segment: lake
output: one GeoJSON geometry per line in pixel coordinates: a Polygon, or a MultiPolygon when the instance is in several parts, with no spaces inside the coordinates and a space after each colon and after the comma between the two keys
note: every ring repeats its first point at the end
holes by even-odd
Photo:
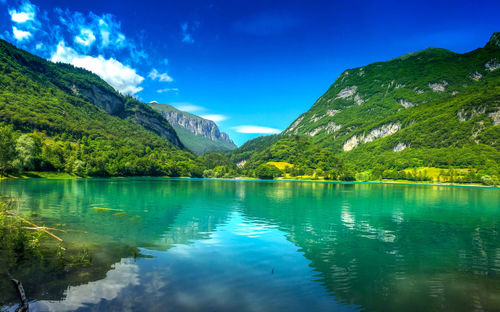
{"type": "MultiPolygon", "coordinates": [[[[69,245],[86,248],[92,257],[92,266],[59,272],[49,270],[18,267],[17,273],[26,290],[32,311],[372,311],[487,311],[500,310],[500,191],[496,189],[415,185],[318,183],[274,181],[201,180],[157,178],[126,178],[122,179],[97,179],[53,180],[33,179],[4,181],[0,183],[0,194],[20,200],[17,210],[39,223],[71,231],[59,234],[69,245]]],[[[13,310],[16,303],[6,293],[0,297],[4,309],[13,310]]]]}

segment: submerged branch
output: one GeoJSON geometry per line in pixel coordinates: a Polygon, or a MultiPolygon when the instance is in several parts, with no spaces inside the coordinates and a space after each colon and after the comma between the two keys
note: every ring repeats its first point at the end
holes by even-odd
{"type": "Polygon", "coordinates": [[[39,230],[43,229],[53,231],[58,231],[66,233],[67,232],[76,232],[88,234],[88,232],[86,231],[79,230],[65,229],[67,230],[61,229],[48,227],[42,226],[44,227],[29,227],[25,226],[24,229],[33,230],[39,230]]]}
{"type": "Polygon", "coordinates": [[[46,227],[45,226],[39,227],[30,227],[26,226],[22,228],[25,228],[23,229],[34,230],[47,230],[54,231],[67,232],[66,230],[54,228],[46,227]]]}
{"type": "Polygon", "coordinates": [[[46,227],[41,227],[33,223],[18,215],[11,211],[6,211],[6,213],[12,216],[17,218],[22,221],[32,226],[38,230],[42,231],[45,233],[61,242],[63,241],[61,238],[48,231],[46,227]]]}

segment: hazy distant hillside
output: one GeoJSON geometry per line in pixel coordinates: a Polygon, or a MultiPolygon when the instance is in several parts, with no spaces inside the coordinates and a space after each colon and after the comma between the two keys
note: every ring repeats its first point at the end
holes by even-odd
{"type": "Polygon", "coordinates": [[[219,151],[226,151],[235,149],[236,146],[226,133],[220,131],[216,124],[214,122],[189,113],[178,110],[170,105],[164,104],[150,103],[149,105],[155,110],[161,113],[175,129],[182,143],[189,149],[198,155],[210,152],[219,151]]]}

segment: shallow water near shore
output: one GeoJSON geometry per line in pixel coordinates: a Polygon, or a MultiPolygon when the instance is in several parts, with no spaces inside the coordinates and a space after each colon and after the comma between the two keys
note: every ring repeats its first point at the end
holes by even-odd
{"type": "MultiPolygon", "coordinates": [[[[64,273],[38,272],[35,284],[26,270],[23,276],[32,311],[128,311],[325,311],[329,310],[350,311],[500,310],[500,191],[496,189],[416,185],[315,183],[279,181],[198,180],[157,178],[125,178],[121,179],[80,179],[54,180],[34,179],[1,181],[0,195],[19,199],[19,213],[36,213],[38,224],[72,230],[60,234],[67,244],[88,248],[93,260],[92,267],[64,273]]],[[[16,302],[0,296],[4,309],[14,309],[16,302]]]]}

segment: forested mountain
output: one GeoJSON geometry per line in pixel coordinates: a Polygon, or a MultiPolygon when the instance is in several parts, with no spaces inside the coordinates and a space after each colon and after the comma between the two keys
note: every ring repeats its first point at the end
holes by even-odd
{"type": "Polygon", "coordinates": [[[203,118],[186,112],[181,111],[168,104],[160,104],[153,102],[148,104],[156,111],[162,114],[174,128],[183,145],[193,152],[198,155],[204,154],[210,152],[223,151],[227,151],[238,148],[226,133],[220,131],[215,122],[203,118]]]}
{"type": "Polygon", "coordinates": [[[232,151],[234,143],[212,122],[165,105],[147,105],[131,97],[121,95],[99,77],[87,71],[65,64],[55,64],[18,49],[4,41],[0,42],[0,174],[15,170],[64,171],[86,176],[115,176],[148,175],[223,177],[245,176],[271,178],[276,177],[345,180],[370,180],[391,179],[500,184],[500,33],[495,33],[484,47],[462,55],[444,49],[430,48],[387,61],[347,70],[340,75],[324,95],[320,97],[308,111],[300,116],[281,134],[257,138],[232,151]],[[185,149],[204,155],[197,157],[185,149]]]}
{"type": "Polygon", "coordinates": [[[182,145],[169,123],[145,104],[134,99],[120,94],[98,76],[84,69],[61,63],[55,64],[19,49],[0,39],[0,63],[2,75],[2,109],[2,120],[40,130],[57,131],[56,127],[71,128],[75,131],[84,131],[86,127],[77,128],[75,123],[87,122],[94,123],[82,114],[82,109],[76,102],[84,102],[93,104],[110,114],[124,119],[128,119],[164,137],[175,145],[181,147],[182,145]],[[69,103],[72,107],[63,107],[65,103],[55,103],[49,106],[40,105],[46,96],[51,101],[50,95],[58,99],[69,103]],[[25,105],[17,105],[16,101],[27,100],[27,97],[35,97],[39,100],[31,100],[25,105]],[[55,123],[53,119],[58,116],[59,120],[55,123]]]}
{"type": "MultiPolygon", "coordinates": [[[[485,47],[461,55],[444,49],[432,48],[408,54],[398,58],[344,71],[324,95],[320,97],[308,111],[297,118],[280,136],[280,140],[268,140],[269,145],[259,145],[248,155],[247,168],[254,168],[260,164],[272,161],[281,161],[293,164],[306,163],[310,149],[333,154],[340,163],[347,164],[355,172],[379,170],[403,170],[407,168],[430,167],[451,168],[473,168],[498,177],[500,157],[500,33],[494,33],[485,47]],[[302,144],[305,149],[293,155],[289,152],[293,136],[299,136],[309,144],[302,144]]],[[[329,170],[331,166],[311,163],[307,168],[329,170]]],[[[241,150],[236,150],[234,155],[241,154],[241,150]]]]}
{"type": "MultiPolygon", "coordinates": [[[[38,170],[77,171],[84,174],[108,176],[131,175],[192,175],[201,175],[202,170],[192,154],[182,150],[183,146],[173,128],[162,116],[147,105],[131,97],[121,95],[96,75],[86,70],[66,64],[55,64],[21,50],[2,40],[0,44],[0,122],[10,126],[19,132],[9,135],[15,139],[22,133],[29,135],[24,139],[36,152],[35,158],[26,165],[18,162],[17,166],[38,170]]],[[[10,136],[3,134],[2,140],[10,136]]],[[[12,144],[11,149],[18,148],[12,144]]],[[[5,160],[3,167],[8,166],[5,160]]]]}
{"type": "Polygon", "coordinates": [[[279,135],[268,135],[264,136],[261,136],[246,142],[239,148],[231,152],[231,159],[236,163],[242,164],[253,155],[261,151],[270,146],[279,140],[281,136],[279,135]]]}
{"type": "Polygon", "coordinates": [[[302,134],[310,136],[321,146],[328,146],[338,151],[350,151],[383,137],[392,136],[400,139],[391,147],[403,151],[404,147],[423,148],[461,147],[472,144],[482,144],[492,146],[497,146],[498,128],[493,128],[500,123],[500,69],[500,46],[494,43],[498,40],[500,33],[496,33],[485,47],[465,54],[458,54],[444,49],[430,48],[387,61],[344,71],[326,93],[317,100],[308,112],[304,113],[285,130],[285,134],[302,134]]]}

